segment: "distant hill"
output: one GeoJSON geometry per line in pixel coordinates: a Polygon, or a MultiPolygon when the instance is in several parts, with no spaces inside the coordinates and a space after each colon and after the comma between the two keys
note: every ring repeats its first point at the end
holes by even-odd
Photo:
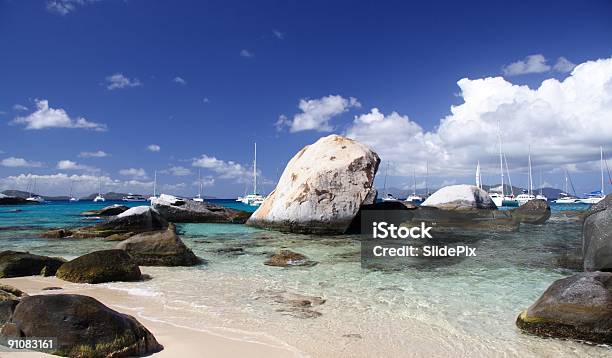
{"type": "MultiPolygon", "coordinates": [[[[109,192],[107,192],[109,193],[102,193],[102,196],[107,200],[113,201],[118,200],[122,200],[122,198],[130,194],[126,193],[109,192]]],[[[93,200],[98,194],[99,193],[93,193],[87,196],[79,198],[86,201],[89,200],[93,200]]],[[[132,194],[135,195],[140,195],[138,194],[132,194]]]]}
{"type": "MultiPolygon", "coordinates": [[[[6,190],[2,192],[2,194],[13,197],[23,198],[27,198],[32,194],[31,193],[23,191],[19,190],[6,190]]],[[[47,201],[54,201],[67,200],[70,199],[66,196],[43,196],[45,195],[41,196],[47,201]]],[[[34,195],[41,195],[36,193],[32,193],[34,195]]]]}

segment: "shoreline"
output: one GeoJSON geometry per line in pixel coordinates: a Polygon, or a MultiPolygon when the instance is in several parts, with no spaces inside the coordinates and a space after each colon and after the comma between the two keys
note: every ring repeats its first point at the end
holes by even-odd
{"type": "MultiPolygon", "coordinates": [[[[131,296],[128,292],[110,288],[100,285],[76,284],[60,280],[55,277],[31,276],[27,277],[7,278],[0,279],[0,283],[14,286],[30,295],[45,294],[78,294],[90,296],[116,311],[133,316],[150,331],[165,349],[149,356],[154,357],[195,357],[204,354],[208,356],[223,357],[245,356],[266,358],[275,357],[303,357],[307,355],[283,342],[258,332],[247,332],[236,329],[233,336],[225,335],[209,330],[204,330],[187,327],[156,319],[143,316],[135,309],[131,309],[122,304],[127,301],[134,300],[141,302],[141,306],[154,310],[157,303],[153,300],[144,301],[142,296],[131,296]],[[64,288],[60,290],[41,290],[51,286],[64,288]]],[[[37,352],[1,352],[0,357],[54,357],[53,355],[37,352]]]]}

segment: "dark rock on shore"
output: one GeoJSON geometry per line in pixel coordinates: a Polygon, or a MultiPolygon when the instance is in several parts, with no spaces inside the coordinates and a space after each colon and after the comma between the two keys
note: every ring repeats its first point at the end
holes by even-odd
{"type": "Polygon", "coordinates": [[[100,283],[118,281],[136,281],[141,279],[141,273],[137,264],[128,253],[123,250],[100,250],[81,256],[63,264],[56,272],[56,276],[62,280],[79,283],[100,283]]]}
{"type": "Polygon", "coordinates": [[[273,255],[263,264],[270,266],[288,267],[293,266],[313,266],[317,264],[315,261],[311,261],[308,257],[302,254],[298,253],[288,250],[281,250],[273,255]]]}
{"type": "Polygon", "coordinates": [[[63,356],[80,357],[123,357],[148,355],[164,349],[149,331],[133,317],[113,310],[91,297],[79,295],[52,294],[25,297],[17,304],[9,321],[5,323],[0,332],[0,336],[4,341],[8,338],[49,337],[58,337],[58,348],[50,353],[63,356]]]}
{"type": "Polygon", "coordinates": [[[9,251],[0,251],[0,278],[16,277],[38,275],[49,276],[53,276],[61,265],[66,262],[64,259],[37,255],[26,252],[9,251]]]}
{"type": "Polygon", "coordinates": [[[197,202],[192,200],[182,199],[170,195],[162,194],[159,198],[155,199],[152,203],[153,208],[159,212],[167,221],[178,223],[236,223],[241,224],[245,223],[252,213],[227,208],[207,202],[197,202]]]}
{"type": "Polygon", "coordinates": [[[530,224],[534,224],[536,225],[545,223],[549,219],[551,215],[551,209],[546,200],[536,199],[538,200],[531,200],[517,208],[510,211],[511,216],[516,220],[521,223],[530,224]]]}
{"type": "Polygon", "coordinates": [[[604,199],[590,208],[586,213],[586,217],[583,224],[583,237],[582,246],[585,271],[612,271],[612,194],[608,194],[604,199]]]}
{"type": "Polygon", "coordinates": [[[147,266],[190,266],[199,264],[201,261],[182,241],[176,232],[176,228],[174,224],[170,224],[167,230],[143,233],[133,236],[117,245],[117,249],[124,250],[131,256],[138,265],[147,266]]]}
{"type": "Polygon", "coordinates": [[[128,210],[129,208],[123,205],[120,205],[117,204],[109,206],[99,210],[92,210],[83,212],[79,215],[84,216],[113,216],[118,215],[128,210]]]}
{"type": "Polygon", "coordinates": [[[582,273],[566,278],[555,281],[532,306],[518,316],[516,323],[520,329],[540,336],[581,340],[601,344],[612,344],[612,273],[602,272],[593,272],[591,273],[582,273]]]}
{"type": "Polygon", "coordinates": [[[24,292],[14,287],[7,285],[0,284],[0,327],[7,321],[8,321],[20,299],[27,296],[24,292]]]}

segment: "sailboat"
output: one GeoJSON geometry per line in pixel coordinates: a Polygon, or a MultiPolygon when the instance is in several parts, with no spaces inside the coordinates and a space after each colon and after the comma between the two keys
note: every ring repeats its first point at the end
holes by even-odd
{"type": "Polygon", "coordinates": [[[147,201],[153,202],[157,197],[156,193],[157,179],[157,172],[155,169],[154,174],[153,192],[153,195],[147,199],[149,200],[147,201]]]}
{"type": "Polygon", "coordinates": [[[71,202],[75,202],[79,201],[79,199],[73,196],[73,191],[74,181],[75,180],[71,181],[70,190],[69,201],[71,202]]]}
{"type": "Polygon", "coordinates": [[[264,200],[263,196],[257,193],[257,146],[255,142],[254,146],[254,150],[253,173],[253,193],[245,196],[241,198],[241,202],[247,205],[254,206],[258,206],[262,204],[264,200]]]}
{"type": "Polygon", "coordinates": [[[93,202],[104,202],[105,200],[106,199],[102,196],[101,189],[101,178],[99,178],[99,187],[98,194],[93,200],[93,202]]]}
{"type": "Polygon", "coordinates": [[[198,170],[198,183],[199,187],[198,191],[198,195],[191,200],[198,202],[202,202],[204,201],[202,197],[202,185],[201,174],[201,170],[198,170]]]}
{"type": "Polygon", "coordinates": [[[414,169],[413,171],[413,192],[407,197],[405,201],[407,202],[414,203],[420,203],[424,201],[422,197],[416,194],[416,175],[414,169]]]}
{"type": "Polygon", "coordinates": [[[382,199],[382,201],[387,202],[398,201],[398,199],[396,198],[391,194],[387,192],[387,178],[389,166],[389,165],[388,161],[387,163],[384,180],[384,187],[383,189],[384,195],[382,199]]]}
{"type": "Polygon", "coordinates": [[[43,197],[39,195],[33,194],[33,192],[35,192],[37,188],[36,183],[36,179],[34,179],[32,187],[30,188],[31,190],[29,193],[29,197],[25,199],[30,202],[42,203],[45,201],[43,197]]]}
{"type": "Polygon", "coordinates": [[[519,204],[519,206],[521,206],[527,203],[527,202],[535,199],[535,197],[532,193],[533,185],[532,175],[531,156],[530,151],[529,149],[528,160],[528,188],[527,192],[522,193],[517,196],[517,200],[519,204]]]}
{"type": "Polygon", "coordinates": [[[501,134],[500,123],[498,120],[498,132],[499,152],[500,168],[501,184],[500,188],[501,188],[500,192],[495,191],[497,190],[490,189],[489,195],[492,200],[497,207],[502,207],[504,200],[504,173],[503,160],[504,158],[502,150],[502,143],[501,134]]]}
{"type": "Polygon", "coordinates": [[[569,192],[568,188],[569,176],[567,170],[565,170],[565,180],[564,191],[560,193],[558,199],[554,200],[553,202],[557,204],[574,204],[579,203],[579,199],[567,193],[569,192]]]}
{"type": "Polygon", "coordinates": [[[536,199],[541,200],[547,201],[548,200],[546,196],[543,193],[543,179],[542,170],[540,170],[540,186],[539,193],[540,194],[536,195],[536,199]]]}
{"type": "Polygon", "coordinates": [[[595,204],[599,202],[605,198],[604,189],[604,168],[603,151],[603,147],[600,147],[600,158],[601,180],[601,190],[592,192],[587,195],[587,198],[580,199],[578,202],[588,204],[595,204]]]}

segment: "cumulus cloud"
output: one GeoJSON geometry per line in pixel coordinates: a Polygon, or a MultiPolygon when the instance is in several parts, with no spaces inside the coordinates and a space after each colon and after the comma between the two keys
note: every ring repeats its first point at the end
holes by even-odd
{"type": "Polygon", "coordinates": [[[84,171],[95,172],[99,170],[99,169],[86,165],[80,164],[76,162],[69,160],[60,160],[57,164],[57,169],[64,170],[79,170],[84,171]]]}
{"type": "Polygon", "coordinates": [[[361,105],[356,98],[350,97],[348,99],[338,95],[330,95],[316,99],[301,99],[298,106],[302,112],[294,115],[292,119],[290,119],[284,115],[281,115],[275,124],[278,130],[288,127],[291,133],[308,130],[315,130],[321,132],[329,132],[334,129],[330,122],[332,118],[345,112],[352,108],[359,108],[361,105]]]}
{"type": "Polygon", "coordinates": [[[10,124],[25,124],[25,129],[32,130],[37,130],[49,128],[71,128],[84,129],[98,131],[106,131],[107,129],[106,124],[91,122],[81,116],[74,119],[70,117],[64,109],[58,108],[60,109],[51,108],[47,100],[43,99],[41,100],[36,100],[36,104],[37,110],[25,117],[16,117],[10,124]]]}
{"type": "Polygon", "coordinates": [[[119,174],[123,176],[130,177],[136,179],[147,179],[147,174],[144,168],[128,168],[127,169],[123,169],[119,170],[119,174]]]}
{"type": "Polygon", "coordinates": [[[99,151],[89,152],[85,151],[80,153],[78,156],[82,158],[98,158],[107,157],[108,155],[107,153],[101,150],[97,150],[99,151]]]}
{"type": "Polygon", "coordinates": [[[96,2],[101,0],[48,0],[46,3],[46,7],[48,11],[57,14],[62,15],[66,15],[76,10],[80,6],[84,6],[88,4],[96,2]]]}
{"type": "Polygon", "coordinates": [[[131,79],[125,76],[121,73],[116,73],[105,78],[106,83],[106,88],[109,90],[121,89],[124,88],[142,86],[141,82],[136,78],[131,79]]]}
{"type": "Polygon", "coordinates": [[[284,33],[283,33],[278,30],[274,29],[273,31],[272,29],[272,33],[277,39],[281,40],[285,38],[285,37],[284,33]]]}
{"type": "Polygon", "coordinates": [[[464,78],[458,81],[464,103],[450,107],[450,114],[443,118],[433,130],[427,131],[407,116],[393,112],[386,115],[375,108],[365,115],[356,116],[346,135],[369,145],[385,160],[393,162],[396,173],[400,175],[411,175],[414,168],[423,174],[427,160],[431,171],[446,175],[472,175],[477,160],[485,169],[495,173],[497,169],[498,135],[498,122],[502,128],[504,149],[511,169],[526,171],[528,149],[530,145],[534,164],[551,169],[578,163],[577,168],[592,167],[592,163],[598,160],[599,145],[612,143],[612,58],[582,63],[577,66],[563,82],[553,78],[545,80],[535,89],[511,83],[500,77],[475,79],[464,78]]]}
{"type": "Polygon", "coordinates": [[[16,104],[14,105],[13,106],[13,110],[16,111],[27,111],[28,109],[29,108],[25,106],[20,104],[16,104]]]}
{"type": "Polygon", "coordinates": [[[219,178],[224,179],[233,179],[239,182],[246,182],[252,180],[252,171],[246,168],[240,164],[232,161],[226,161],[218,159],[216,157],[203,154],[201,157],[197,158],[192,161],[192,166],[202,168],[208,169],[219,175],[219,178]]]}
{"type": "Polygon", "coordinates": [[[181,77],[178,76],[174,78],[173,81],[174,82],[181,85],[186,85],[187,83],[187,81],[181,77]]]}
{"type": "Polygon", "coordinates": [[[192,174],[191,169],[180,166],[174,166],[169,169],[169,171],[172,175],[177,176],[185,176],[190,175],[192,174]]]}
{"type": "Polygon", "coordinates": [[[554,70],[558,72],[564,73],[571,72],[576,66],[577,65],[573,63],[564,57],[559,57],[555,65],[554,66],[554,70]]]}
{"type": "Polygon", "coordinates": [[[551,68],[547,63],[546,58],[541,54],[536,54],[525,57],[527,58],[514,62],[508,65],[503,67],[503,73],[508,76],[520,75],[524,74],[535,73],[541,73],[549,71],[551,68]]]}
{"type": "Polygon", "coordinates": [[[158,152],[162,149],[161,148],[159,145],[155,144],[151,144],[146,147],[146,149],[149,151],[154,152],[158,152]]]}
{"type": "Polygon", "coordinates": [[[250,58],[254,57],[254,53],[246,49],[242,49],[240,52],[240,56],[246,58],[250,58]]]}
{"type": "Polygon", "coordinates": [[[34,161],[29,161],[25,159],[21,158],[13,157],[9,157],[0,161],[0,165],[4,166],[5,167],[15,167],[13,168],[22,167],[41,167],[42,163],[34,161]]]}

